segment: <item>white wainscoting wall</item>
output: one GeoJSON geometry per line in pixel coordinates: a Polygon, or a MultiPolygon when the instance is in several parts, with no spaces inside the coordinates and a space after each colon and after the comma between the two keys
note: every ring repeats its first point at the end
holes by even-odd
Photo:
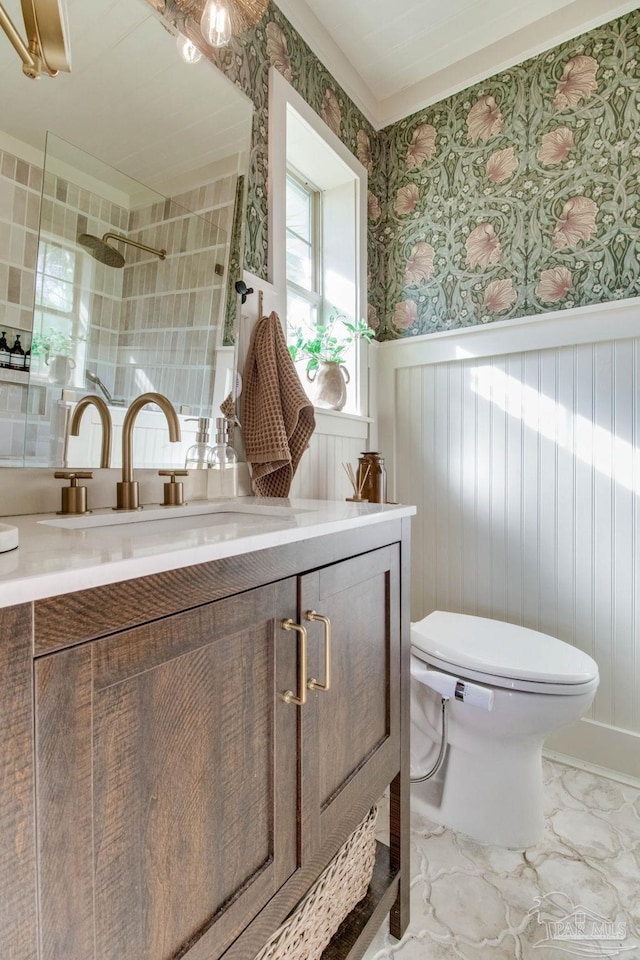
{"type": "Polygon", "coordinates": [[[352,494],[352,489],[341,463],[351,462],[355,470],[361,452],[368,449],[367,440],[369,421],[365,418],[315,409],[316,427],[310,443],[309,449],[303,456],[293,482],[290,497],[307,497],[317,499],[342,500],[352,494]]]}
{"type": "Polygon", "coordinates": [[[413,531],[412,617],[417,620],[437,608],[512,621],[559,637],[590,653],[600,665],[600,688],[589,718],[548,743],[551,749],[637,777],[640,772],[640,303],[638,299],[396,342],[382,346],[377,355],[381,448],[391,456],[394,499],[418,505],[413,531]]]}

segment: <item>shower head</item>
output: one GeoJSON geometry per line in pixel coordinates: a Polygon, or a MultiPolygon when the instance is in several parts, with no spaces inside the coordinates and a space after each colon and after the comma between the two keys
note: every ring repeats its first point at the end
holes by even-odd
{"type": "Polygon", "coordinates": [[[126,405],[126,400],[123,398],[114,398],[108,389],[99,377],[92,371],[86,368],[85,373],[86,380],[100,388],[108,403],[114,406],[122,406],[126,405]]]}
{"type": "Polygon", "coordinates": [[[102,263],[115,268],[122,268],[125,264],[125,260],[122,254],[103,240],[95,236],[88,234],[81,234],[78,238],[78,242],[90,253],[92,257],[102,263]]]}
{"type": "Polygon", "coordinates": [[[122,254],[107,242],[110,239],[116,240],[146,251],[156,255],[159,259],[165,260],[167,251],[163,249],[157,249],[143,244],[118,234],[108,232],[103,235],[102,239],[90,234],[80,234],[77,241],[98,261],[114,268],[122,268],[125,264],[125,260],[122,254]]]}

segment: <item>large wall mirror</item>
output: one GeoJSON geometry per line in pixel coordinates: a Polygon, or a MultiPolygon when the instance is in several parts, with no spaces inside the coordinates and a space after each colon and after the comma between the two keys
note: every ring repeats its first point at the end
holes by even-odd
{"type": "MultiPolygon", "coordinates": [[[[132,397],[151,390],[167,395],[184,421],[184,445],[193,442],[193,418],[213,416],[232,379],[237,301],[232,282],[242,274],[242,231],[253,104],[209,61],[188,65],[178,55],[175,38],[143,0],[68,0],[68,10],[73,59],[72,74],[28,82],[10,56],[0,61],[3,107],[0,122],[0,335],[0,466],[97,466],[96,441],[83,429],[83,443],[68,438],[66,428],[74,402],[86,393],[98,393],[110,403],[115,432],[132,397]]],[[[155,444],[154,416],[162,428],[162,414],[151,414],[148,441],[137,444],[137,466],[161,466],[180,462],[183,451],[165,441],[155,444]]],[[[18,21],[19,0],[5,4],[18,21]]],[[[119,465],[115,443],[113,465],[119,465]]]]}

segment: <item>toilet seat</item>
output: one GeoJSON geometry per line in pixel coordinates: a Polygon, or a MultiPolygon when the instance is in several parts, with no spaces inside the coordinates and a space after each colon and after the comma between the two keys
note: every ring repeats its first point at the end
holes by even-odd
{"type": "Polygon", "coordinates": [[[436,611],[411,627],[412,652],[415,656],[441,670],[489,685],[528,692],[570,695],[582,694],[598,683],[598,668],[594,660],[582,651],[554,637],[523,627],[491,619],[440,611],[436,611]]]}

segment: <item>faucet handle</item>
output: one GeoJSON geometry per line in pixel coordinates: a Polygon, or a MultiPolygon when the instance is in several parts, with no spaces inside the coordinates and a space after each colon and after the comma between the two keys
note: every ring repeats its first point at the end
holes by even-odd
{"type": "Polygon", "coordinates": [[[164,484],[164,498],[163,505],[170,506],[184,505],[183,483],[175,480],[176,476],[188,476],[190,471],[183,469],[167,469],[158,471],[158,476],[166,476],[170,477],[170,481],[164,484]]]}
{"type": "Polygon", "coordinates": [[[90,512],[87,507],[87,490],[86,486],[78,486],[78,479],[93,479],[93,471],[56,471],[53,476],[58,479],[70,480],[70,486],[61,488],[61,510],[57,513],[64,514],[84,514],[90,512]]]}

